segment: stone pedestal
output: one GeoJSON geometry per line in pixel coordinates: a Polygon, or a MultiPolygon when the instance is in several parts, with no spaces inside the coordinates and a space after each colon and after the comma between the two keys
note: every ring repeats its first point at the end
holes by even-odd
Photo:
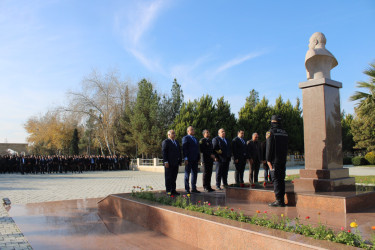
{"type": "Polygon", "coordinates": [[[339,89],[343,85],[339,82],[324,78],[315,79],[300,83],[298,87],[302,89],[303,101],[304,138],[305,154],[305,169],[300,171],[300,178],[294,181],[296,192],[310,191],[317,192],[326,192],[350,190],[355,190],[355,182],[354,178],[349,177],[349,170],[343,168],[342,159],[342,137],[340,113],[340,102],[339,89]]]}

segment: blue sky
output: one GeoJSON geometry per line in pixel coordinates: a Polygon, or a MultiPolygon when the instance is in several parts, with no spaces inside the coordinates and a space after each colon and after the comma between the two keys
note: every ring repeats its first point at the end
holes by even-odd
{"type": "Polygon", "coordinates": [[[250,90],[254,89],[269,99],[272,105],[279,95],[295,103],[295,99],[302,96],[297,84],[306,80],[304,61],[310,36],[317,31],[323,32],[327,38],[326,48],[337,58],[339,64],[331,73],[331,79],[344,83],[341,93],[341,108],[348,113],[353,113],[354,103],[348,101],[349,96],[354,94],[356,81],[368,80],[362,72],[375,58],[375,34],[373,30],[375,19],[375,0],[290,1],[200,1],[196,0],[114,1],[88,1],[64,0],[42,1],[0,0],[0,102],[2,109],[0,123],[0,142],[24,142],[27,135],[23,125],[30,116],[42,114],[53,107],[65,104],[67,90],[77,90],[82,79],[94,69],[105,72],[116,67],[124,79],[130,79],[135,85],[142,77],[151,80],[160,92],[168,93],[175,77],[182,86],[186,100],[209,94],[216,98],[222,96],[231,103],[233,113],[237,114],[250,90]]]}

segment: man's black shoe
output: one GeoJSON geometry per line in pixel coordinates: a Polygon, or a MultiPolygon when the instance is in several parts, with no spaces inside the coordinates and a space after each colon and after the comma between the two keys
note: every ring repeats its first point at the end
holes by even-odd
{"type": "Polygon", "coordinates": [[[274,207],[285,207],[285,203],[283,202],[276,201],[274,202],[269,204],[269,206],[274,207]]]}
{"type": "Polygon", "coordinates": [[[222,188],[218,187],[216,187],[216,190],[224,190],[222,188]]]}
{"type": "Polygon", "coordinates": [[[189,190],[186,190],[187,195],[188,194],[191,194],[189,190]]]}
{"type": "Polygon", "coordinates": [[[181,195],[179,194],[181,193],[179,193],[175,191],[174,191],[170,194],[177,196],[181,195]]]}
{"type": "Polygon", "coordinates": [[[205,192],[214,192],[215,190],[211,188],[207,189],[204,189],[205,192]]]}
{"type": "Polygon", "coordinates": [[[192,193],[201,193],[199,190],[195,189],[191,190],[192,193]]]}

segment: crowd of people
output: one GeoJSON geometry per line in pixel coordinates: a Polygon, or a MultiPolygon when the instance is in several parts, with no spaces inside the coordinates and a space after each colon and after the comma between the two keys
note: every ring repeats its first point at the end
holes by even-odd
{"type": "Polygon", "coordinates": [[[224,187],[228,186],[228,177],[229,165],[233,157],[235,168],[235,182],[240,185],[244,183],[244,174],[246,163],[249,163],[250,169],[249,182],[252,183],[258,182],[258,177],[260,165],[263,164],[265,171],[265,181],[269,180],[273,182],[275,191],[276,201],[270,204],[270,206],[284,206],[286,160],[288,148],[288,135],[285,130],[281,128],[281,117],[274,114],[271,118],[271,128],[266,134],[266,141],[261,143],[258,139],[259,137],[257,133],[252,133],[252,139],[247,142],[244,139],[244,130],[238,130],[237,136],[232,140],[227,140],[224,127],[218,130],[218,136],[210,140],[210,133],[206,128],[203,132],[203,138],[198,141],[195,137],[195,130],[191,125],[187,129],[187,135],[182,138],[182,150],[176,138],[176,134],[174,130],[168,130],[168,139],[164,140],[162,144],[162,148],[163,160],[165,168],[165,180],[166,192],[171,195],[181,195],[176,190],[176,182],[179,166],[184,161],[185,167],[184,183],[186,193],[200,193],[196,186],[198,173],[198,165],[201,161],[203,168],[203,187],[206,192],[211,192],[215,191],[211,186],[211,178],[214,163],[216,168],[216,190],[221,190],[223,185],[224,187]],[[190,174],[191,179],[189,184],[190,174]]]}
{"type": "Polygon", "coordinates": [[[0,157],[0,174],[9,173],[34,174],[43,174],[76,172],[81,173],[85,171],[100,171],[123,170],[129,170],[130,162],[130,157],[119,155],[121,156],[112,155],[114,156],[88,155],[84,156],[78,155],[54,155],[50,156],[42,155],[27,155],[23,156],[13,155],[4,155],[0,157]]]}

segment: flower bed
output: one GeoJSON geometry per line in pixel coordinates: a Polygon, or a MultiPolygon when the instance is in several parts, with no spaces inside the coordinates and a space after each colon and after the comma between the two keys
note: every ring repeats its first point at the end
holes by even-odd
{"type": "MultiPolygon", "coordinates": [[[[343,228],[338,233],[322,224],[315,227],[302,224],[298,218],[290,219],[282,214],[279,218],[277,215],[269,216],[266,211],[262,212],[257,210],[254,216],[247,216],[241,211],[235,211],[235,209],[226,207],[213,207],[208,201],[199,201],[193,204],[190,199],[190,195],[177,196],[158,194],[151,191],[152,187],[146,187],[146,191],[140,187],[133,187],[132,196],[139,198],[157,202],[162,204],[176,207],[191,211],[194,211],[214,216],[216,216],[265,227],[294,233],[321,240],[326,240],[334,242],[367,249],[375,249],[375,235],[371,241],[364,241],[360,235],[357,228],[358,226],[356,222],[351,223],[352,230],[343,228]]],[[[307,221],[310,217],[306,217],[307,221]]],[[[374,226],[371,230],[375,230],[374,226]]]]}

